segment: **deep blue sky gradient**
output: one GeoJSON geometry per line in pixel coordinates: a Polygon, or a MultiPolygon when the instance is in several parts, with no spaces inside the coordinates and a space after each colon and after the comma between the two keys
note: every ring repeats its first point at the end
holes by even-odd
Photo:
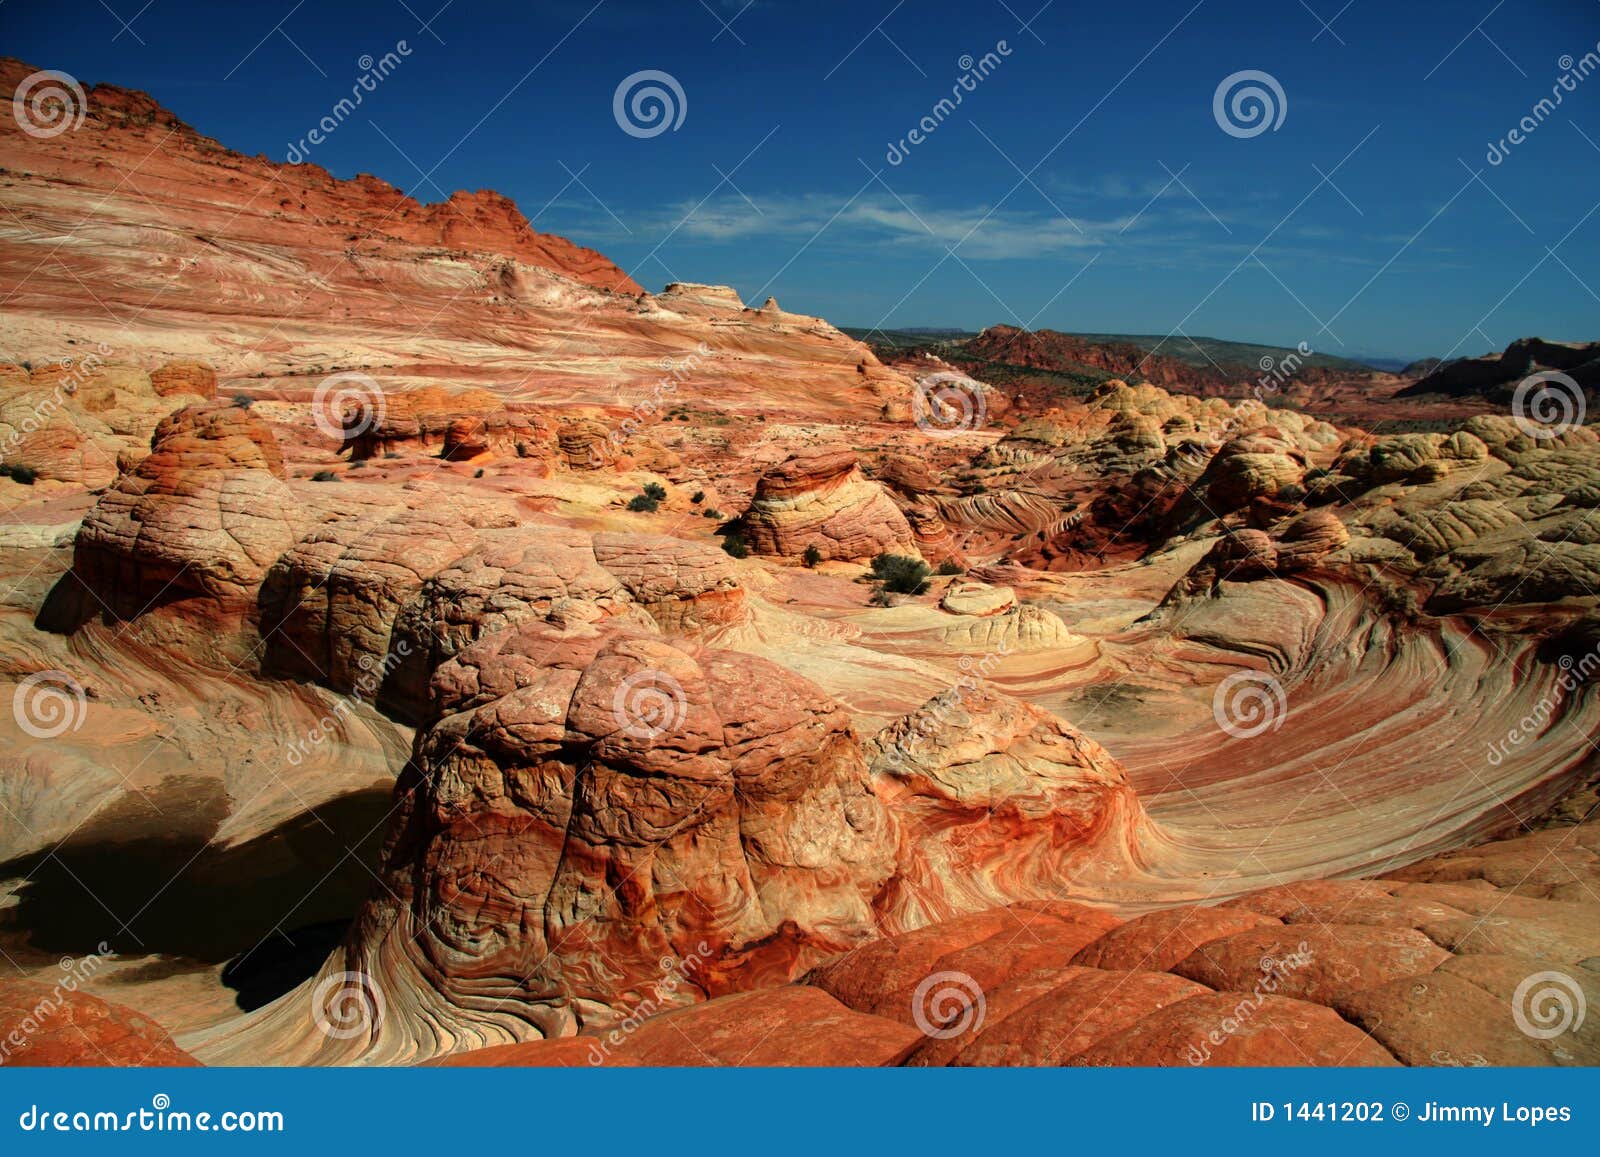
{"type": "Polygon", "coordinates": [[[1080,3],[1023,0],[806,2],[791,0],[577,0],[527,4],[376,0],[345,4],[262,0],[190,5],[171,0],[11,1],[0,8],[0,50],[80,79],[144,88],[200,130],[241,151],[282,158],[356,81],[362,55],[381,56],[405,39],[412,54],[311,157],[340,177],[371,171],[427,201],[459,188],[494,188],[516,199],[538,226],[601,249],[652,289],[674,279],[724,283],[843,324],[980,326],[1001,322],[1080,331],[1209,335],[1358,355],[1478,354],[1529,333],[1565,340],[1600,338],[1600,72],[1587,79],[1497,167],[1484,156],[1556,83],[1563,55],[1580,58],[1600,42],[1598,0],[1480,0],[1080,3]],[[1212,96],[1221,78],[1245,68],[1271,72],[1288,97],[1283,126],[1248,140],[1225,135],[1213,119],[1212,96]],[[647,140],[625,134],[613,119],[612,94],[623,77],[646,68],[673,74],[688,98],[683,127],[647,140]],[[953,87],[965,55],[980,57],[1004,39],[1011,55],[899,166],[884,156],[953,87]]]}

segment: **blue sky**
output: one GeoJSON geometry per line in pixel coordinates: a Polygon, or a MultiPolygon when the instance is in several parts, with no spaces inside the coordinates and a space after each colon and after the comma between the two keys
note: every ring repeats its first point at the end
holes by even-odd
{"type": "Polygon", "coordinates": [[[1600,338],[1600,71],[1577,81],[1494,166],[1485,157],[1600,41],[1598,0],[1479,0],[1079,3],[1022,0],[801,2],[796,0],[566,0],[529,4],[383,0],[338,5],[257,0],[193,7],[173,0],[12,3],[0,8],[4,51],[81,79],[146,89],[196,127],[235,149],[282,159],[381,56],[405,40],[409,54],[309,156],[341,177],[371,171],[426,201],[459,189],[494,188],[516,199],[537,226],[603,250],[650,289],[675,279],[724,283],[841,324],[981,327],[998,322],[1081,331],[1202,335],[1292,345],[1343,355],[1475,354],[1531,333],[1566,340],[1600,338]],[[670,74],[684,94],[681,125],[650,137],[623,132],[612,109],[619,83],[646,69],[670,74]],[[1283,92],[1281,123],[1252,136],[1231,135],[1218,124],[1213,99],[1223,79],[1246,69],[1269,74],[1283,92]],[[885,155],[927,116],[935,127],[895,165],[885,155]],[[967,74],[959,108],[935,111],[967,74]]]}

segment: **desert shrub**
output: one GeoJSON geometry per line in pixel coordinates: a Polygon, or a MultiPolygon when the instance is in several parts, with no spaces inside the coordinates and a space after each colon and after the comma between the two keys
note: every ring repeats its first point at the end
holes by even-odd
{"type": "Polygon", "coordinates": [[[18,483],[24,485],[33,485],[37,477],[36,472],[31,468],[21,464],[0,465],[0,475],[8,476],[18,483]]]}
{"type": "Polygon", "coordinates": [[[627,504],[627,509],[636,512],[654,513],[659,509],[660,501],[646,493],[642,493],[632,497],[627,504]]]}
{"type": "Polygon", "coordinates": [[[401,458],[403,456],[397,451],[391,451],[384,452],[384,458],[392,460],[401,458]]]}
{"type": "Polygon", "coordinates": [[[735,530],[723,536],[722,548],[726,553],[735,558],[744,558],[749,556],[749,548],[742,534],[735,530]]]}
{"type": "Polygon", "coordinates": [[[316,482],[328,482],[337,481],[339,476],[336,472],[329,470],[320,470],[311,475],[311,481],[316,482]]]}
{"type": "Polygon", "coordinates": [[[807,547],[802,556],[802,562],[808,568],[814,568],[824,559],[816,544],[812,544],[807,547]]]}
{"type": "Polygon", "coordinates": [[[927,564],[919,559],[884,552],[873,559],[872,572],[886,591],[914,595],[922,594],[927,588],[927,578],[931,572],[927,564]]]}
{"type": "Polygon", "coordinates": [[[721,511],[714,508],[708,508],[702,512],[704,518],[719,520],[724,517],[721,511]]]}
{"type": "Polygon", "coordinates": [[[253,404],[254,399],[248,395],[240,394],[235,394],[232,398],[233,405],[240,408],[249,409],[253,404]]]}
{"type": "Polygon", "coordinates": [[[650,482],[645,485],[642,490],[643,495],[654,500],[659,503],[667,498],[667,490],[657,482],[650,482]]]}
{"type": "Polygon", "coordinates": [[[950,576],[964,573],[964,568],[957,562],[953,559],[947,559],[938,566],[936,573],[942,576],[950,576]]]}
{"type": "Polygon", "coordinates": [[[705,492],[702,490],[697,490],[691,497],[690,502],[697,505],[704,501],[705,497],[705,492]]]}
{"type": "Polygon", "coordinates": [[[474,478],[480,478],[484,477],[485,473],[484,468],[478,468],[474,474],[474,478]]]}

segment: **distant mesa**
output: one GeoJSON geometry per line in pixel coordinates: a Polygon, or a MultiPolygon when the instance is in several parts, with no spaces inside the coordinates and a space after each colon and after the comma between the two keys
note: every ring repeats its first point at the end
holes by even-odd
{"type": "Polygon", "coordinates": [[[1554,342],[1535,337],[1515,340],[1499,354],[1435,364],[1431,371],[1395,396],[1408,397],[1439,394],[1455,397],[1478,396],[1500,400],[1509,396],[1524,378],[1542,371],[1557,371],[1565,374],[1586,391],[1600,389],[1600,342],[1576,343],[1554,342]]]}

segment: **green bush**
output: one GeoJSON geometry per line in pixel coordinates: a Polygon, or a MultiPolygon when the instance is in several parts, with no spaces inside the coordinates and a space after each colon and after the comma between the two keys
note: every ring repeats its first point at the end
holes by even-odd
{"type": "Polygon", "coordinates": [[[318,482],[326,482],[337,481],[339,477],[336,472],[329,470],[321,470],[314,473],[311,477],[311,481],[318,482]]]}
{"type": "Polygon", "coordinates": [[[18,483],[24,485],[33,485],[37,477],[36,473],[32,468],[19,464],[0,465],[0,475],[8,476],[18,483]]]}
{"type": "Polygon", "coordinates": [[[937,567],[936,574],[943,576],[950,576],[964,573],[964,568],[953,559],[947,559],[937,567]]]}
{"type": "Polygon", "coordinates": [[[930,569],[927,564],[919,559],[906,556],[885,553],[877,556],[871,565],[873,575],[880,581],[884,590],[896,593],[918,595],[925,592],[930,569]]]}
{"type": "Polygon", "coordinates": [[[642,491],[643,495],[652,499],[658,502],[663,501],[667,498],[667,492],[663,486],[655,482],[650,482],[645,485],[642,491]]]}
{"type": "Polygon", "coordinates": [[[698,505],[705,499],[705,492],[702,490],[698,490],[691,496],[690,503],[698,505]]]}
{"type": "Polygon", "coordinates": [[[749,554],[749,548],[741,533],[733,531],[723,536],[722,548],[726,553],[735,558],[746,558],[749,554]]]}
{"type": "Polygon", "coordinates": [[[808,568],[815,568],[823,559],[821,552],[815,544],[810,544],[806,549],[802,557],[803,564],[808,568]]]}
{"type": "Polygon", "coordinates": [[[645,492],[632,497],[627,505],[628,511],[654,513],[659,509],[660,501],[645,492]]]}
{"type": "Polygon", "coordinates": [[[708,508],[702,512],[704,517],[708,519],[720,520],[724,517],[721,511],[714,508],[708,508]]]}

